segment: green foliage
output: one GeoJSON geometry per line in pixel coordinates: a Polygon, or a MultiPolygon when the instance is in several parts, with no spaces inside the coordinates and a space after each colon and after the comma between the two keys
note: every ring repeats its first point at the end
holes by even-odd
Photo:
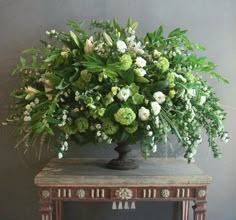
{"type": "Polygon", "coordinates": [[[216,64],[205,57],[198,55],[197,50],[204,50],[204,47],[193,42],[186,35],[187,31],[177,28],[165,36],[162,26],[157,27],[153,32],[149,32],[143,37],[138,37],[135,33],[138,23],[129,18],[124,28],[115,20],[109,20],[103,21],[93,20],[88,31],[83,26],[85,22],[68,21],[68,25],[72,28],[68,32],[52,30],[46,32],[49,40],[41,40],[42,47],[32,47],[23,51],[20,57],[20,62],[11,73],[20,77],[22,82],[20,87],[11,93],[14,101],[10,109],[10,113],[7,123],[19,127],[19,144],[24,142],[26,146],[35,144],[40,137],[42,142],[49,137],[53,136],[57,141],[55,151],[60,158],[68,148],[68,138],[76,136],[80,143],[97,142],[103,142],[110,143],[124,141],[131,143],[142,142],[141,149],[145,158],[157,150],[156,142],[168,142],[170,134],[175,134],[185,150],[185,156],[190,162],[196,153],[202,138],[201,128],[205,129],[208,136],[208,141],[214,157],[218,158],[221,154],[218,145],[218,139],[228,142],[228,135],[223,125],[226,115],[225,111],[221,108],[212,87],[202,78],[201,74],[207,74],[225,83],[229,83],[222,75],[216,72],[216,64]]]}

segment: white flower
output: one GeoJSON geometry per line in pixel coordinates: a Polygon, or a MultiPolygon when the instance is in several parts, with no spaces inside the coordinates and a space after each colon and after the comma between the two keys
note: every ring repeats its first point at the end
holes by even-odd
{"type": "Polygon", "coordinates": [[[159,51],[155,49],[153,53],[154,57],[157,58],[161,56],[161,52],[159,52],[159,51]]]}
{"type": "Polygon", "coordinates": [[[64,121],[67,119],[67,115],[63,115],[62,118],[64,121]]]}
{"type": "Polygon", "coordinates": [[[50,32],[48,31],[46,31],[46,35],[50,35],[50,32]]]}
{"type": "Polygon", "coordinates": [[[137,57],[136,60],[136,64],[137,66],[142,68],[146,66],[146,60],[145,60],[141,57],[137,57]]]}
{"type": "Polygon", "coordinates": [[[57,32],[55,30],[51,30],[51,33],[54,34],[57,32]]]}
{"type": "Polygon", "coordinates": [[[118,99],[120,99],[122,101],[126,101],[129,97],[131,94],[131,93],[129,89],[130,88],[122,88],[117,95],[118,99]]]}
{"type": "Polygon", "coordinates": [[[146,134],[149,136],[153,136],[153,132],[151,131],[150,131],[146,134]]]}
{"type": "Polygon", "coordinates": [[[25,122],[31,121],[31,117],[29,116],[25,116],[24,119],[25,122]]]}
{"type": "Polygon", "coordinates": [[[146,72],[147,71],[142,68],[137,68],[136,70],[135,68],[135,73],[139,76],[143,76],[147,74],[146,72]]]}
{"type": "Polygon", "coordinates": [[[101,129],[102,126],[100,125],[102,124],[96,124],[95,128],[96,126],[96,129],[100,130],[98,129],[101,129]]]}
{"type": "Polygon", "coordinates": [[[151,126],[149,125],[147,125],[146,129],[149,130],[151,129],[151,126]]]}
{"type": "Polygon", "coordinates": [[[66,147],[68,147],[68,142],[66,141],[62,144],[66,147]]]}
{"type": "Polygon", "coordinates": [[[201,96],[198,104],[201,105],[203,105],[206,101],[206,96],[201,96]]]}
{"type": "Polygon", "coordinates": [[[157,145],[155,143],[152,147],[152,151],[154,154],[157,150],[157,145]]]}
{"type": "Polygon", "coordinates": [[[157,101],[153,102],[151,102],[151,108],[154,115],[158,115],[161,109],[161,107],[157,101]]]}
{"type": "Polygon", "coordinates": [[[34,101],[36,105],[37,104],[39,103],[39,99],[37,98],[36,97],[34,101]]]}
{"type": "Polygon", "coordinates": [[[160,91],[156,92],[153,94],[154,99],[160,104],[162,104],[165,100],[165,95],[160,91]]]}
{"type": "Polygon", "coordinates": [[[101,134],[101,131],[97,131],[96,135],[97,137],[101,136],[102,132],[101,134]]]}
{"type": "Polygon", "coordinates": [[[139,110],[138,115],[141,120],[144,121],[148,120],[150,115],[150,111],[146,108],[145,107],[141,107],[139,110]]]}
{"type": "Polygon", "coordinates": [[[117,43],[117,48],[119,52],[124,53],[125,53],[126,49],[127,51],[127,46],[124,41],[120,40],[118,40],[117,43]]]}
{"type": "Polygon", "coordinates": [[[64,151],[65,150],[65,146],[63,144],[60,149],[62,150],[60,151],[64,151]]]}
{"type": "Polygon", "coordinates": [[[158,129],[159,127],[159,123],[160,121],[158,116],[156,116],[155,120],[155,124],[158,129]]]}
{"type": "Polygon", "coordinates": [[[196,95],[196,90],[194,89],[188,89],[187,91],[188,95],[189,95],[193,97],[197,96],[196,95]]]}
{"type": "Polygon", "coordinates": [[[60,151],[58,154],[58,158],[60,159],[64,156],[63,155],[60,151]]]}

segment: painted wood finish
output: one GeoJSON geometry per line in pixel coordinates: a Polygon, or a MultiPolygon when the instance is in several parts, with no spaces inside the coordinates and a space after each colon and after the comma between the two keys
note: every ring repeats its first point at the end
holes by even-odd
{"type": "Polygon", "coordinates": [[[178,201],[182,203],[182,220],[188,220],[190,201],[194,201],[195,205],[193,206],[194,214],[194,220],[205,220],[205,207],[207,192],[207,186],[211,181],[211,177],[206,175],[194,164],[187,164],[186,160],[178,159],[159,159],[139,160],[140,167],[136,170],[128,171],[110,170],[104,167],[108,160],[102,159],[53,159],[47,165],[35,178],[35,184],[38,186],[40,195],[40,204],[41,220],[52,220],[52,204],[55,208],[55,216],[56,220],[62,220],[62,201],[113,201],[112,208],[117,209],[126,209],[135,208],[135,201],[178,201]]]}

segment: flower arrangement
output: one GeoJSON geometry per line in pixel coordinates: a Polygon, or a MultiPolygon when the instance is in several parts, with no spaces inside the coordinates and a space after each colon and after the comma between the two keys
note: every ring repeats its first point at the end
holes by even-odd
{"type": "Polygon", "coordinates": [[[210,85],[202,78],[201,74],[206,73],[226,83],[228,81],[215,71],[215,64],[204,57],[196,55],[195,50],[205,48],[188,40],[185,30],[177,28],[164,37],[162,25],[153,32],[148,33],[142,38],[135,35],[137,24],[129,19],[124,28],[115,21],[102,21],[92,20],[90,27],[90,32],[83,28],[83,22],[79,23],[72,21],[68,22],[72,30],[67,32],[51,30],[46,32],[49,41],[42,41],[43,47],[34,47],[23,51],[24,57],[20,58],[20,63],[12,73],[22,79],[22,86],[11,94],[15,101],[11,108],[11,113],[6,123],[19,126],[19,143],[25,142],[26,147],[33,145],[38,137],[47,140],[47,136],[55,136],[57,143],[54,149],[60,159],[68,149],[68,139],[76,134],[82,142],[106,143],[119,142],[135,143],[140,141],[142,153],[145,157],[156,151],[158,142],[169,142],[169,134],[175,134],[185,150],[185,157],[188,161],[192,161],[202,140],[202,128],[207,133],[209,145],[215,158],[219,158],[221,154],[217,143],[218,139],[228,142],[228,134],[224,129],[223,122],[226,116],[225,111],[219,106],[219,101],[210,85]]]}

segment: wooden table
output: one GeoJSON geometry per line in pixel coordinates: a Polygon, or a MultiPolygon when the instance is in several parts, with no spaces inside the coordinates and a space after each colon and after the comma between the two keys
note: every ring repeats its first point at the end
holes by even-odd
{"type": "Polygon", "coordinates": [[[182,220],[187,220],[189,217],[189,207],[190,201],[194,201],[193,212],[194,220],[205,220],[205,215],[206,211],[205,207],[207,192],[207,186],[211,181],[211,177],[206,175],[194,164],[188,164],[184,159],[157,159],[151,158],[147,160],[139,160],[140,167],[137,170],[123,171],[110,170],[104,167],[108,160],[104,159],[52,159],[46,166],[35,178],[35,184],[39,187],[41,220],[52,220],[54,215],[56,220],[62,220],[62,202],[67,201],[112,201],[112,209],[135,209],[135,201],[176,201],[182,203],[182,220]]]}

